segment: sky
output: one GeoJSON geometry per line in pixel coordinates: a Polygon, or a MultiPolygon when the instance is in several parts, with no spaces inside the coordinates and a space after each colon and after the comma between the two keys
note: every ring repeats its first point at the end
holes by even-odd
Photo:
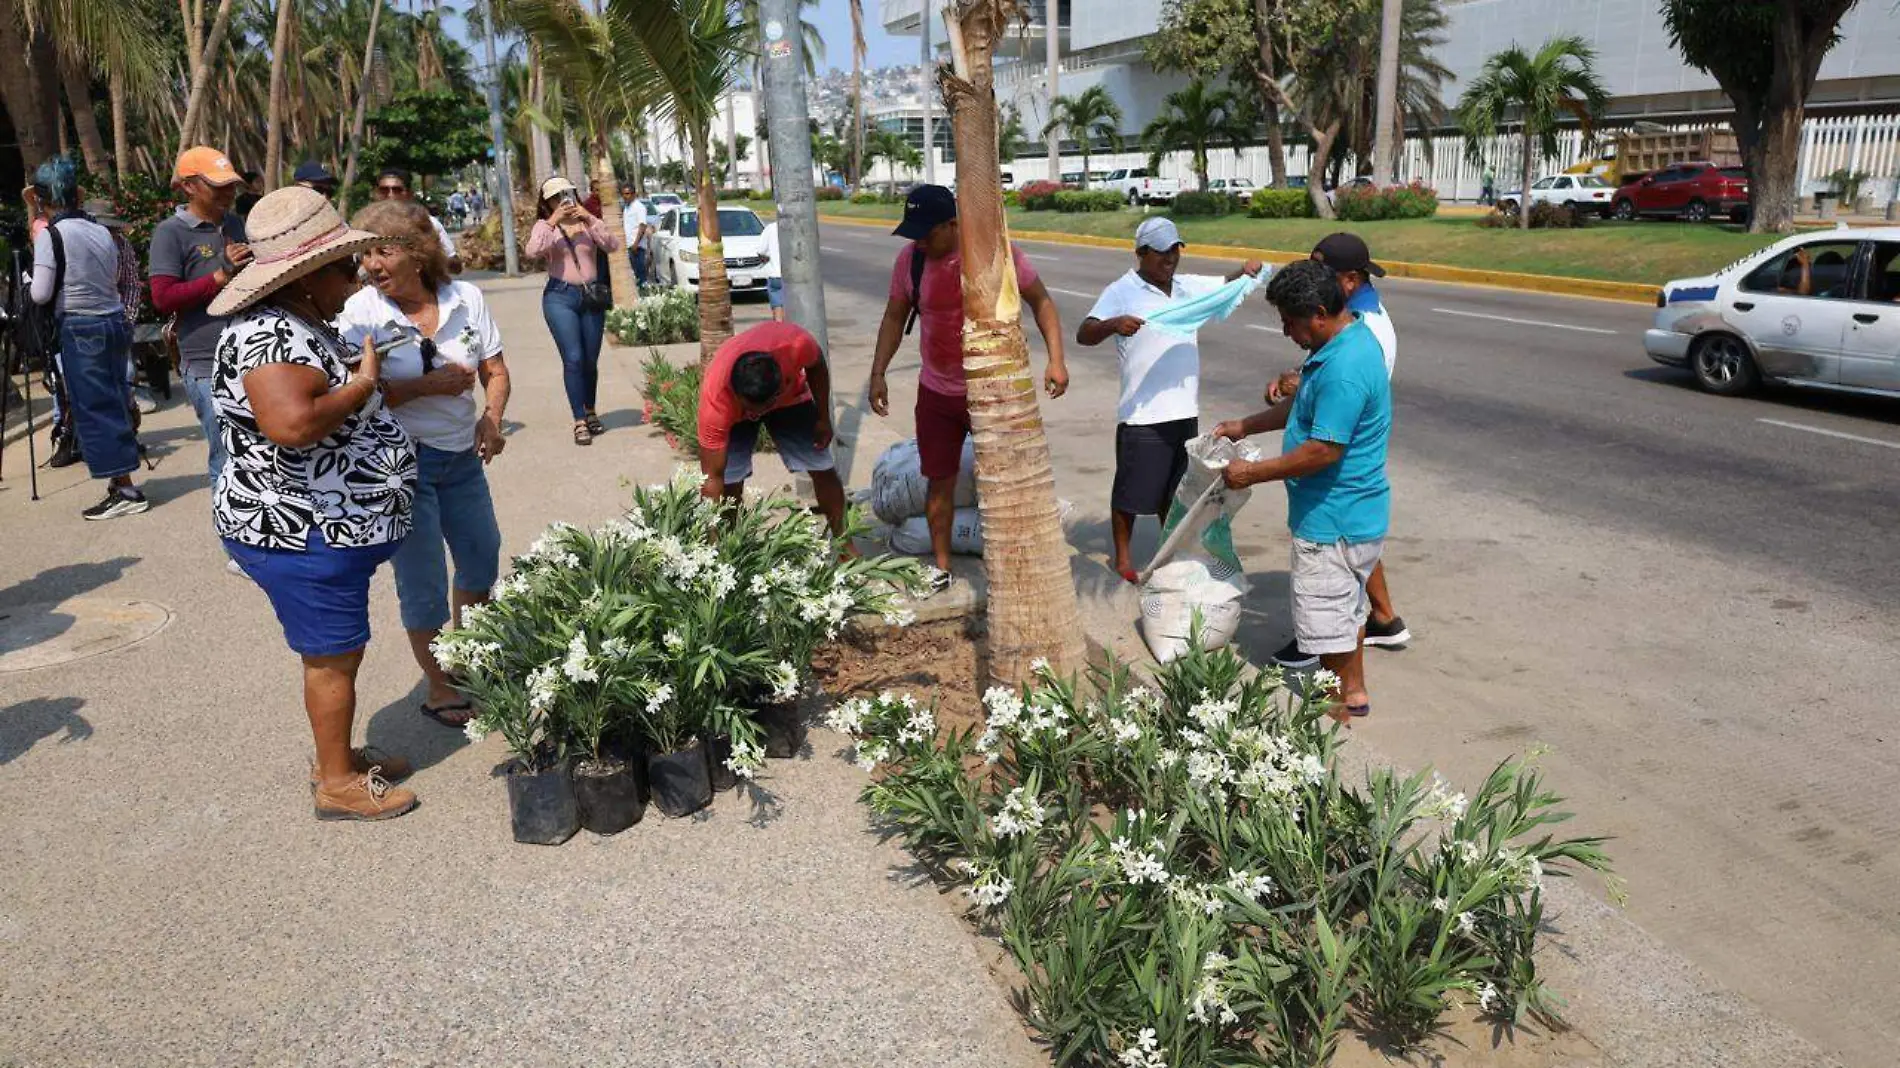
{"type": "MultiPolygon", "coordinates": [[[[851,67],[851,24],[848,0],[819,0],[816,9],[807,13],[806,18],[818,27],[825,42],[826,55],[819,68],[849,71],[851,67]]],[[[867,63],[871,67],[917,63],[919,43],[917,37],[894,37],[883,32],[881,20],[882,0],[863,0],[867,63]]]]}

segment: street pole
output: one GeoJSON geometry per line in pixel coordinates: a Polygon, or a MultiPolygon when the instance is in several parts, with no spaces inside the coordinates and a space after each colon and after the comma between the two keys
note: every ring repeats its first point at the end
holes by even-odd
{"type": "Polygon", "coordinates": [[[1376,120],[1372,179],[1380,187],[1396,183],[1395,137],[1398,80],[1401,45],[1403,0],[1383,0],[1381,40],[1375,115],[1376,120]]]}
{"type": "Polygon", "coordinates": [[[931,39],[931,26],[930,3],[926,1],[920,13],[920,97],[922,104],[924,179],[926,183],[936,184],[934,156],[933,117],[932,97],[934,88],[934,60],[931,39]]]}
{"type": "MultiPolygon", "coordinates": [[[[1044,0],[1045,9],[1046,63],[1047,95],[1049,108],[1048,115],[1053,118],[1058,93],[1059,35],[1059,0],[1044,0]]],[[[1047,142],[1048,181],[1060,182],[1060,132],[1052,127],[1047,142]]]]}
{"type": "Polygon", "coordinates": [[[773,182],[787,319],[811,332],[824,352],[829,352],[823,285],[819,269],[819,242],[809,127],[809,113],[804,72],[795,37],[799,23],[799,0],[761,0],[762,69],[769,142],[774,163],[773,182]]]}
{"type": "Polygon", "coordinates": [[[484,37],[485,58],[487,66],[487,94],[492,142],[497,176],[497,206],[500,211],[505,275],[512,277],[520,274],[512,194],[512,169],[507,158],[500,104],[499,77],[494,41],[495,28],[491,0],[481,0],[485,32],[484,37]]]}

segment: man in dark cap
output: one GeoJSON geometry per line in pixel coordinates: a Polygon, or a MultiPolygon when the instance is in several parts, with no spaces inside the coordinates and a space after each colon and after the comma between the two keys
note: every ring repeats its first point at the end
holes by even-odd
{"type": "Polygon", "coordinates": [[[293,175],[294,184],[316,190],[327,198],[334,198],[339,184],[337,178],[322,163],[312,160],[301,163],[296,169],[293,175]]]}

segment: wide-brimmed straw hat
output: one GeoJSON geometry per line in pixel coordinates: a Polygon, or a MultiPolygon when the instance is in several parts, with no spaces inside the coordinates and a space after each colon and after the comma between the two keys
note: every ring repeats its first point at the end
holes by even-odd
{"type": "Polygon", "coordinates": [[[244,309],[288,283],[302,277],[323,266],[384,240],[376,235],[349,227],[328,199],[315,190],[294,185],[267,194],[256,203],[246,220],[246,231],[254,258],[231,279],[206,310],[214,317],[227,316],[244,309]]]}

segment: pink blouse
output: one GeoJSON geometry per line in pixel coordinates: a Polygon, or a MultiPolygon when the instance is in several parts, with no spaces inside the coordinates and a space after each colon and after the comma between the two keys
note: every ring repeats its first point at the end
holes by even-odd
{"type": "Polygon", "coordinates": [[[590,217],[583,231],[568,238],[557,225],[547,220],[536,220],[525,248],[529,256],[545,258],[549,278],[577,285],[597,280],[597,249],[616,251],[621,247],[621,240],[611,233],[599,219],[590,217]]]}

